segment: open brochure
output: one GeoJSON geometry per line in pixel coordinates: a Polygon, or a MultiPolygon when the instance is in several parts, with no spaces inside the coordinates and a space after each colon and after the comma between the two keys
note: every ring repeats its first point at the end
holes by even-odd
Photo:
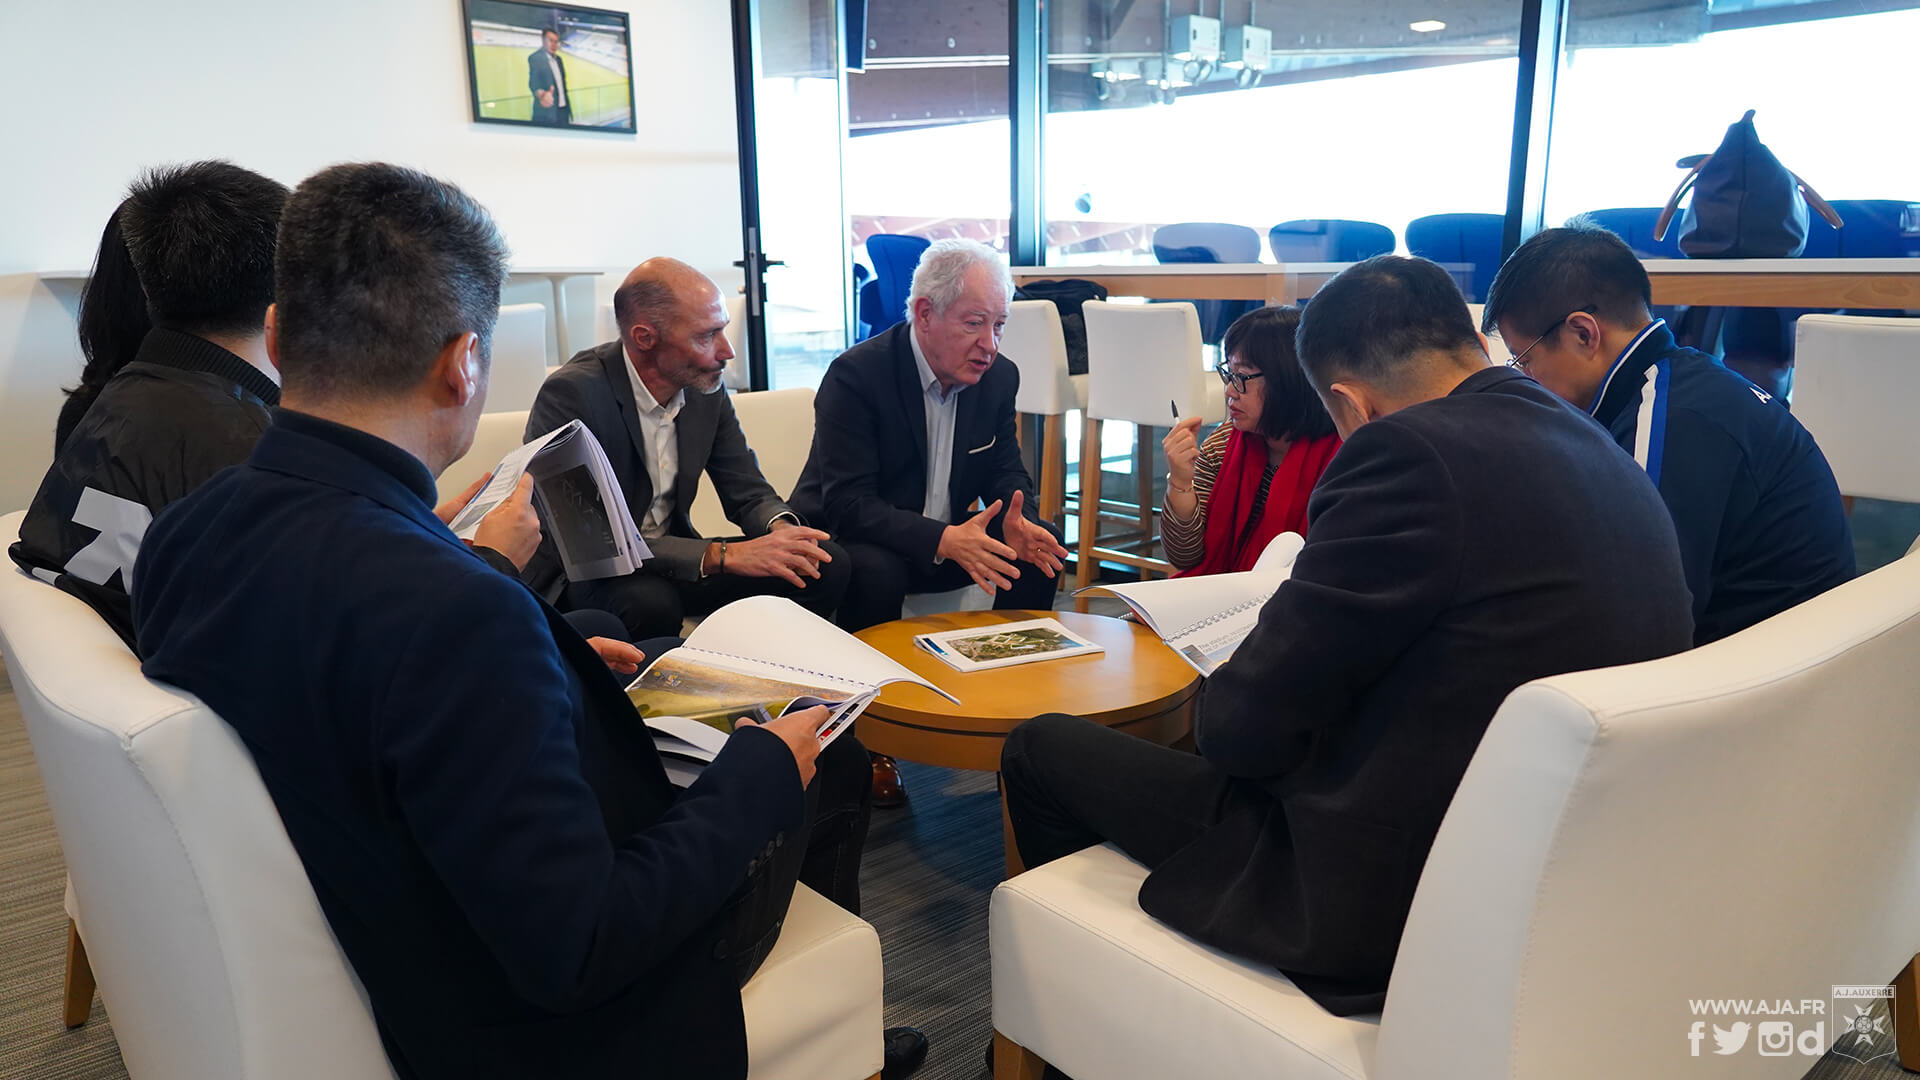
{"type": "Polygon", "coordinates": [[[739,718],[763,720],[818,705],[828,705],[832,713],[817,735],[823,748],[850,727],[886,684],[905,681],[923,686],[958,704],[959,700],[842,630],[785,598],[758,596],[735,601],[707,616],[680,647],[658,657],[628,688],[628,694],[651,731],[670,773],[697,774],[698,764],[713,760],[739,718]]]}
{"type": "Polygon", "coordinates": [[[583,581],[629,574],[652,555],[634,522],[619,484],[599,442],[577,418],[511,452],[502,459],[481,491],[455,515],[450,527],[460,539],[472,540],[485,516],[513,493],[523,473],[531,473],[543,528],[554,541],[569,581],[583,581]]]}
{"type": "Polygon", "coordinates": [[[1072,631],[1055,619],[1045,618],[917,635],[914,639],[916,645],[959,671],[974,672],[1040,661],[1104,653],[1102,646],[1072,631]]]}
{"type": "Polygon", "coordinates": [[[1287,532],[1274,537],[1249,571],[1242,572],[1096,586],[1076,591],[1075,595],[1105,593],[1124,599],[1142,621],[1203,676],[1209,675],[1228,660],[1257,623],[1261,609],[1290,575],[1294,560],[1305,542],[1299,534],[1287,532]]]}

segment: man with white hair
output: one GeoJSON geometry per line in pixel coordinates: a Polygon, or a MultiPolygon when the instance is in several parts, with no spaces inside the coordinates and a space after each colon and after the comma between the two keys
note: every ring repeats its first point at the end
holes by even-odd
{"type": "MultiPolygon", "coordinates": [[[[810,456],[791,502],[813,521],[823,522],[849,556],[853,577],[837,613],[840,625],[852,631],[898,618],[907,593],[947,591],[973,583],[994,596],[996,609],[1051,608],[1064,551],[1056,527],[1038,518],[1033,482],[1022,460],[1016,434],[1017,367],[999,360],[998,345],[1014,292],[1007,269],[993,250],[975,241],[935,241],[923,255],[911,281],[907,320],[847,350],[831,364],[815,396],[815,433],[810,456]]],[[[891,802],[886,783],[878,783],[876,803],[891,802]]]]}

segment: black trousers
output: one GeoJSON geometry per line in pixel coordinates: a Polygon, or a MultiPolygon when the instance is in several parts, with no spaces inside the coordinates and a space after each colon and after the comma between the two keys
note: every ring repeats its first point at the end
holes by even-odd
{"type": "Polygon", "coordinates": [[[1022,861],[1029,869],[1104,842],[1111,842],[1152,870],[1215,824],[1243,808],[1271,801],[1260,787],[1231,778],[1198,755],[1158,745],[1073,715],[1047,714],[1025,722],[1010,733],[1003,747],[1001,770],[1009,820],[1022,861]]]}
{"type": "MultiPolygon", "coordinates": [[[[931,566],[912,562],[894,550],[876,544],[848,541],[844,546],[851,559],[853,582],[839,608],[838,625],[850,632],[900,618],[906,596],[912,593],[942,592],[973,585],[972,579],[962,567],[951,560],[931,566]]],[[[1031,563],[1016,561],[1019,575],[1008,589],[995,593],[994,609],[1052,610],[1062,578],[1050,577],[1031,563]]],[[[989,524],[988,534],[998,540],[1003,540],[1002,516],[989,524]]],[[[1058,527],[1050,522],[1041,522],[1058,540],[1062,535],[1058,527]]]]}
{"type": "Polygon", "coordinates": [[[859,881],[860,863],[871,813],[871,773],[868,753],[851,733],[841,735],[817,757],[815,777],[806,790],[806,820],[811,824],[802,835],[776,835],[762,852],[746,882],[733,895],[723,916],[726,946],[742,986],[756,972],[776,943],[797,881],[805,885],[857,916],[861,911],[859,881]]]}
{"type": "MultiPolygon", "coordinates": [[[[823,618],[832,618],[847,592],[854,571],[848,553],[830,540],[819,544],[832,561],[820,565],[820,579],[803,578],[805,588],[797,588],[781,579],[746,577],[722,573],[700,581],[680,582],[641,570],[625,576],[582,582],[567,582],[556,606],[566,612],[592,607],[613,613],[626,627],[633,640],[679,634],[684,617],[709,613],[732,601],[759,594],[787,597],[823,618]]],[[[730,544],[744,538],[729,538],[730,544]]]]}

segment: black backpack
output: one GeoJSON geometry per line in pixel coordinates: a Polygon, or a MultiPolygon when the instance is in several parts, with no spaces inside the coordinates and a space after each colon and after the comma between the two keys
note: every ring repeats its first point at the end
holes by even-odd
{"type": "Polygon", "coordinates": [[[1107,300],[1108,290],[1096,282],[1079,279],[1032,281],[1015,291],[1015,299],[1051,301],[1056,307],[1060,316],[1071,375],[1082,375],[1088,372],[1088,351],[1082,305],[1087,300],[1107,300]]]}

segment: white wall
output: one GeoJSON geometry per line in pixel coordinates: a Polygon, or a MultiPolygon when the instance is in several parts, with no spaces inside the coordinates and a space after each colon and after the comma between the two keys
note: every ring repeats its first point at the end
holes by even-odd
{"type": "MultiPolygon", "coordinates": [[[[14,45],[0,75],[6,167],[0,169],[0,514],[26,505],[49,461],[60,387],[76,382],[81,360],[71,322],[77,289],[43,282],[37,271],[88,268],[103,223],[139,170],[151,164],[223,157],[292,185],[321,166],[344,160],[387,160],[416,167],[458,183],[492,210],[519,264],[603,267],[594,302],[604,302],[626,269],[651,254],[674,254],[709,272],[727,289],[738,284],[739,220],[729,6],[724,0],[591,0],[631,12],[638,136],[553,131],[472,124],[459,0],[104,0],[80,6],[0,0],[0,40],[14,45]]],[[[569,293],[578,344],[591,339],[594,313],[584,289],[569,293]]]]}

